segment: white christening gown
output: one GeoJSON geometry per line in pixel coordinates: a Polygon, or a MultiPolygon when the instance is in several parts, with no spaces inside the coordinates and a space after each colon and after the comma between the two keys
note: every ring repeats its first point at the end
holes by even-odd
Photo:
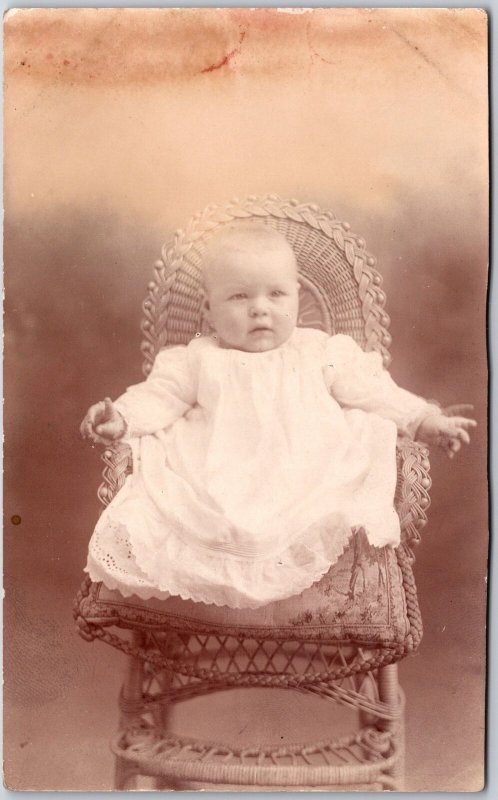
{"type": "Polygon", "coordinates": [[[399,544],[400,526],[393,504],[396,479],[395,444],[398,430],[412,436],[421,420],[435,409],[424,400],[398,387],[383,367],[379,353],[364,353],[348,335],[329,335],[312,329],[296,329],[288,341],[276,349],[260,353],[220,348],[213,338],[195,338],[190,344],[160,351],[148,380],[128,389],[115,405],[127,422],[127,439],[133,451],[134,472],[102,514],[90,542],[87,570],[92,578],[125,595],[165,598],[171,596],[238,608],[261,606],[300,593],[320,578],[341,555],[355,526],[363,526],[372,545],[399,544]]]}

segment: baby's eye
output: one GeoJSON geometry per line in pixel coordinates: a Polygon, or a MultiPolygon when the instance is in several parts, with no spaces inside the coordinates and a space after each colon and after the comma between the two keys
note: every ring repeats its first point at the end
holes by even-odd
{"type": "Polygon", "coordinates": [[[229,300],[242,300],[247,298],[247,295],[244,293],[235,293],[234,295],[230,296],[229,300]]]}
{"type": "Polygon", "coordinates": [[[286,294],[283,290],[279,289],[274,289],[276,290],[272,290],[271,295],[273,297],[280,297],[285,295],[286,294]]]}

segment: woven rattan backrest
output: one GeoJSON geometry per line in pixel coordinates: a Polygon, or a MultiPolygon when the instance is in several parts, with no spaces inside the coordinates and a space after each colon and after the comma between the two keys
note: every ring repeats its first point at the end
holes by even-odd
{"type": "Polygon", "coordinates": [[[294,200],[283,200],[272,194],[262,198],[252,196],[242,202],[235,200],[226,206],[211,206],[191,219],[186,228],[175,233],[173,243],[164,247],[161,260],[155,264],[155,279],[149,283],[147,297],[143,305],[145,317],[142,327],[145,338],[142,344],[145,375],[149,372],[157,352],[164,346],[187,343],[197,334],[207,332],[202,312],[201,275],[202,255],[208,241],[227,224],[248,219],[257,219],[275,228],[288,239],[297,257],[301,284],[299,325],[320,328],[331,334],[342,333],[352,336],[363,349],[380,351],[386,367],[390,360],[389,352],[390,336],[388,332],[389,318],[384,310],[385,295],[381,288],[381,277],[374,267],[375,259],[365,251],[365,241],[351,233],[348,224],[338,221],[330,211],[323,211],[313,204],[301,204],[294,200]]]}

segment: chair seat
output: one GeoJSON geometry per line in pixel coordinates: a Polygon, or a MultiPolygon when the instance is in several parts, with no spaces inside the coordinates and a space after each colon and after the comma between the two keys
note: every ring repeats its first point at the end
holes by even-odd
{"type": "Polygon", "coordinates": [[[135,596],[125,598],[119,592],[109,590],[101,583],[93,583],[78,602],[78,614],[89,624],[151,631],[164,629],[193,634],[219,633],[231,636],[264,637],[279,639],[349,642],[360,644],[393,646],[406,652],[413,650],[421,636],[421,623],[411,567],[402,549],[372,547],[363,533],[359,531],[338,561],[321,580],[299,595],[256,609],[234,609],[183,600],[177,597],[143,600],[135,596]]]}

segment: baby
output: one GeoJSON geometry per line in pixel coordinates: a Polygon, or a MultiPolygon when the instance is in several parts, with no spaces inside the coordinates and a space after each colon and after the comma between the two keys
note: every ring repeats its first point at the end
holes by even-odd
{"type": "Polygon", "coordinates": [[[477,424],[469,418],[445,416],[438,407],[398,387],[383,367],[379,353],[364,353],[351,337],[296,327],[299,291],[296,258],[286,239],[268,226],[250,223],[229,226],[208,245],[203,261],[204,309],[213,334],[160,352],[146,381],[130,388],[114,403],[108,398],[90,408],[81,425],[82,434],[96,442],[125,441],[132,447],[134,472],[100,517],[90,544],[87,569],[92,579],[126,595],[137,594],[143,598],[177,596],[195,601],[252,609],[299,593],[321,578],[338,559],[358,526],[364,528],[371,545],[397,545],[400,540],[399,520],[393,506],[396,478],[395,446],[398,432],[441,447],[452,457],[469,438],[468,429],[477,424]]]}

